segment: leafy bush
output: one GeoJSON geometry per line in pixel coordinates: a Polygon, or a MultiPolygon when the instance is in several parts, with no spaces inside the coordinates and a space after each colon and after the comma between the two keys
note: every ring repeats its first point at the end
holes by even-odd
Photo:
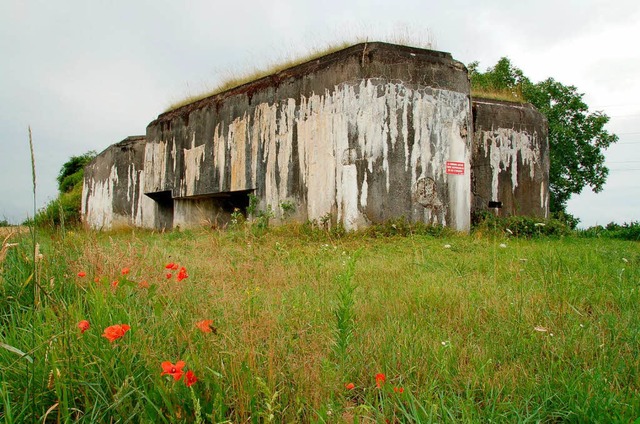
{"type": "Polygon", "coordinates": [[[84,172],[84,168],[96,155],[95,151],[91,151],[79,156],[72,156],[68,161],[64,163],[57,178],[59,191],[58,197],[50,202],[44,207],[38,211],[34,219],[27,220],[24,224],[29,224],[34,223],[39,226],[79,225],[81,221],[81,209],[82,187],[84,172]]]}
{"type": "Polygon", "coordinates": [[[565,211],[559,211],[552,214],[552,218],[557,220],[563,223],[572,230],[575,230],[580,221],[579,218],[565,211]]]}
{"type": "Polygon", "coordinates": [[[294,213],[296,209],[296,204],[291,201],[284,201],[280,203],[280,208],[282,209],[283,219],[286,219],[294,213]]]}
{"type": "Polygon", "coordinates": [[[499,217],[489,212],[475,213],[472,219],[473,231],[488,232],[506,232],[513,236],[528,238],[543,236],[563,236],[571,234],[571,228],[564,222],[558,219],[546,219],[523,216],[517,216],[499,217]]]}
{"type": "Polygon", "coordinates": [[[606,230],[603,226],[599,225],[595,225],[597,226],[590,227],[587,229],[581,230],[577,230],[577,235],[588,238],[598,238],[604,236],[606,236],[606,230]]]}
{"type": "Polygon", "coordinates": [[[603,227],[599,225],[591,227],[585,230],[578,231],[578,235],[582,237],[605,237],[612,238],[635,241],[640,241],[640,222],[636,221],[629,223],[618,224],[612,222],[603,227]]]}
{"type": "Polygon", "coordinates": [[[364,230],[366,234],[372,237],[405,236],[414,235],[428,235],[436,237],[451,235],[454,231],[447,227],[419,222],[412,223],[403,216],[399,218],[389,220],[381,224],[376,224],[371,226],[364,230]]]}
{"type": "Polygon", "coordinates": [[[60,193],[66,193],[72,190],[77,185],[82,183],[84,174],[83,170],[81,170],[71,175],[70,175],[63,179],[59,186],[60,193]]]}
{"type": "Polygon", "coordinates": [[[328,213],[319,219],[307,220],[301,227],[301,234],[316,239],[320,239],[326,236],[333,238],[341,238],[347,235],[347,231],[341,222],[335,222],[331,213],[328,213]]]}
{"type": "Polygon", "coordinates": [[[403,216],[399,218],[387,220],[383,223],[370,225],[370,226],[358,231],[347,231],[341,222],[337,222],[329,213],[319,220],[310,220],[301,225],[300,230],[301,234],[314,239],[321,239],[327,236],[338,239],[348,236],[358,237],[362,236],[374,238],[395,237],[395,236],[404,237],[415,235],[423,235],[435,237],[443,237],[450,236],[457,233],[450,228],[439,225],[434,225],[421,222],[410,222],[403,216]]]}
{"type": "Polygon", "coordinates": [[[96,151],[91,151],[79,156],[72,156],[68,161],[64,163],[57,178],[59,191],[63,193],[70,191],[79,183],[83,181],[83,175],[84,167],[96,157],[96,151]]]}
{"type": "Polygon", "coordinates": [[[81,215],[80,210],[82,194],[82,184],[77,184],[70,192],[62,193],[55,199],[48,203],[46,206],[39,210],[34,219],[27,222],[24,224],[30,224],[34,221],[37,226],[48,226],[55,227],[63,224],[72,226],[80,224],[81,220],[81,215]]]}

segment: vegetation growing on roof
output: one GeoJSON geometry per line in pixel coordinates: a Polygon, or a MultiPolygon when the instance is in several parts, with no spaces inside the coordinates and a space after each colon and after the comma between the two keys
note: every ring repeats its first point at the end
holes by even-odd
{"type": "Polygon", "coordinates": [[[182,100],[171,104],[165,112],[168,112],[203,99],[209,97],[216,95],[259,79],[269,76],[290,68],[316,59],[346,48],[352,43],[343,43],[329,46],[323,49],[315,50],[307,55],[281,62],[262,68],[257,67],[253,70],[231,76],[223,80],[211,90],[188,96],[182,100]]]}
{"type": "MultiPolygon", "coordinates": [[[[224,79],[212,89],[206,90],[189,96],[170,105],[165,111],[166,113],[195,102],[224,92],[243,85],[319,58],[344,49],[355,44],[370,42],[369,38],[362,36],[358,36],[349,39],[349,41],[337,41],[322,47],[311,48],[308,53],[296,57],[292,57],[261,67],[256,67],[252,70],[237,73],[229,77],[224,79]]],[[[429,35],[425,41],[408,33],[398,33],[387,36],[380,37],[377,41],[429,49],[433,48],[433,41],[429,35]]]]}
{"type": "Polygon", "coordinates": [[[471,89],[471,97],[475,99],[480,98],[502,101],[514,102],[519,103],[527,103],[523,98],[518,96],[507,90],[493,90],[475,89],[471,89]]]}
{"type": "Polygon", "coordinates": [[[471,81],[471,93],[472,97],[523,103],[526,102],[522,90],[522,85],[517,77],[522,77],[522,72],[518,69],[512,67],[510,63],[499,61],[495,66],[488,69],[484,73],[479,70],[479,62],[475,61],[468,65],[469,77],[471,81]]]}

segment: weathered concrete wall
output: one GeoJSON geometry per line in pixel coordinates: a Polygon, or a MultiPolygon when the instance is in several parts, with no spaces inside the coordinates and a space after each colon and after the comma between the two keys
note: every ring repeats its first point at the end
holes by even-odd
{"type": "Polygon", "coordinates": [[[143,226],[143,218],[145,210],[154,207],[154,201],[143,195],[144,177],[143,168],[144,164],[145,136],[133,136],[109,147],[98,155],[94,160],[85,167],[81,211],[85,224],[92,228],[99,229],[107,229],[119,226],[143,226]]]}
{"type": "Polygon", "coordinates": [[[259,208],[272,207],[277,216],[281,215],[280,203],[290,202],[296,205],[295,219],[318,219],[330,215],[349,230],[401,216],[411,220],[444,224],[465,232],[469,227],[470,193],[470,123],[469,84],[465,68],[448,54],[381,43],[360,44],[161,115],[148,126],[144,163],[144,192],[157,201],[155,211],[144,218],[147,226],[166,227],[194,223],[194,211],[199,212],[201,220],[218,221],[245,201],[247,193],[254,193],[259,198],[259,208]],[[447,161],[461,162],[464,175],[446,174],[447,161]]]}
{"type": "Polygon", "coordinates": [[[489,209],[489,202],[501,202],[502,208],[495,209],[500,216],[521,215],[547,217],[549,212],[549,192],[548,188],[549,170],[548,130],[546,118],[531,105],[474,98],[472,103],[474,126],[472,165],[471,170],[472,212],[489,209]]]}
{"type": "Polygon", "coordinates": [[[463,231],[469,230],[470,212],[488,209],[490,202],[501,202],[500,215],[520,214],[546,217],[548,213],[548,177],[549,161],[546,119],[530,105],[475,98],[471,108],[468,79],[465,67],[445,53],[379,43],[359,44],[163,114],[148,126],[146,137],[131,137],[108,148],[86,167],[82,208],[85,223],[94,228],[110,228],[120,225],[166,228],[226,224],[234,210],[247,210],[250,194],[256,196],[259,211],[271,208],[279,220],[284,214],[281,204],[293,204],[297,210],[290,217],[300,221],[330,218],[351,230],[402,216],[410,220],[442,224],[463,231]]]}

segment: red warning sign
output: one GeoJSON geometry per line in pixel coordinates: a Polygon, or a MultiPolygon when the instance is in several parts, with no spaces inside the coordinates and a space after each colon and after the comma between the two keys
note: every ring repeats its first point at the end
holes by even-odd
{"type": "Polygon", "coordinates": [[[446,174],[457,175],[464,175],[465,171],[465,169],[464,162],[447,161],[446,164],[446,174]]]}

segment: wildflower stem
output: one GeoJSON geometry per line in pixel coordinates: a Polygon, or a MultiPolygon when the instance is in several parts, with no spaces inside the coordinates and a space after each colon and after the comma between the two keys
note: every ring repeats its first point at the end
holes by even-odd
{"type": "Polygon", "coordinates": [[[201,424],[203,423],[201,411],[201,406],[199,400],[196,395],[194,390],[193,387],[190,387],[190,392],[194,407],[195,423],[197,424],[201,424]]]}
{"type": "MultiPolygon", "coordinates": [[[[35,159],[31,127],[28,125],[28,130],[30,153],[32,173],[33,197],[33,218],[31,222],[31,231],[33,251],[32,264],[32,276],[33,274],[31,296],[32,294],[31,311],[31,351],[35,350],[36,342],[36,337],[34,325],[36,318],[36,296],[38,276],[37,273],[37,237],[35,219],[37,209],[36,194],[36,176],[35,159]]],[[[35,376],[35,370],[36,364],[35,361],[27,364],[27,373],[28,387],[31,404],[31,409],[32,419],[35,419],[36,407],[34,382],[35,376]]]]}

